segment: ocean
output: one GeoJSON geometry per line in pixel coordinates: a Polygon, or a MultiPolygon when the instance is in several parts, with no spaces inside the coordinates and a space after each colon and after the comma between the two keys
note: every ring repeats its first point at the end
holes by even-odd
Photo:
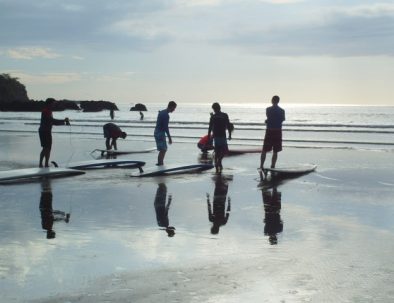
{"type": "MultiPolygon", "coordinates": [[[[279,104],[286,110],[286,120],[283,126],[283,147],[383,150],[393,151],[394,147],[394,106],[349,106],[327,105],[279,104]]],[[[227,113],[236,127],[230,144],[236,146],[261,146],[265,128],[265,108],[270,104],[222,104],[222,111],[227,113]]],[[[179,103],[175,112],[171,114],[170,129],[174,142],[197,142],[200,137],[206,134],[211,110],[211,104],[199,104],[179,103]]],[[[120,126],[128,135],[126,140],[145,141],[153,141],[153,131],[158,110],[165,108],[167,104],[147,104],[148,111],[144,113],[144,119],[140,120],[139,112],[134,112],[129,110],[131,106],[121,104],[116,112],[113,122],[120,126]]],[[[63,112],[54,112],[54,118],[70,117],[71,127],[55,127],[52,132],[70,134],[71,138],[102,138],[102,127],[105,123],[110,122],[109,111],[105,111],[89,113],[68,110],[63,112]]],[[[0,132],[37,132],[40,117],[40,113],[34,112],[0,112],[0,132]]]]}
{"type": "MultiPolygon", "coordinates": [[[[272,302],[394,302],[394,293],[390,281],[394,280],[393,252],[394,248],[394,166],[393,157],[394,107],[362,106],[321,106],[291,105],[283,103],[287,119],[283,126],[284,148],[278,159],[278,167],[311,164],[317,164],[316,172],[294,178],[284,179],[268,188],[257,171],[260,159],[259,153],[227,157],[223,160],[224,174],[216,175],[213,170],[200,173],[148,178],[131,178],[134,169],[91,169],[82,175],[60,178],[31,180],[0,185],[0,284],[1,302],[26,302],[43,303],[80,302],[85,303],[110,302],[241,302],[272,302]],[[160,219],[164,211],[167,224],[175,229],[175,235],[169,237],[160,219]],[[48,216],[48,210],[69,213],[69,220],[48,216]],[[212,233],[214,222],[212,213],[223,223],[217,233],[212,233]],[[276,196],[276,207],[267,198],[276,196]]],[[[102,125],[110,121],[109,111],[90,113],[67,111],[54,113],[55,118],[70,117],[71,126],[54,126],[54,142],[50,159],[65,167],[70,163],[95,158],[90,151],[104,147],[102,125]]],[[[0,112],[0,171],[38,166],[40,147],[37,131],[41,113],[0,112]]],[[[179,101],[178,108],[171,115],[170,127],[174,141],[164,159],[167,166],[199,163],[200,156],[195,142],[206,133],[211,109],[209,104],[183,104],[179,101]]],[[[234,139],[228,144],[243,148],[262,146],[266,104],[221,104],[235,126],[234,139]]],[[[113,120],[130,135],[118,143],[119,149],[154,148],[153,131],[158,110],[167,104],[147,104],[148,110],[141,122],[139,112],[130,112],[128,105],[120,105],[113,120]]],[[[147,169],[153,167],[157,159],[157,152],[123,156],[118,158],[145,161],[147,169]]]]}

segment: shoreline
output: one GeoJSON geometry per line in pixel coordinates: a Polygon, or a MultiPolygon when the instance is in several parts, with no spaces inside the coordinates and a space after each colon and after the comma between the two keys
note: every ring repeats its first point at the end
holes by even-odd
{"type": "MultiPolygon", "coordinates": [[[[280,184],[276,190],[281,193],[280,217],[284,229],[277,233],[277,244],[272,246],[264,232],[266,227],[264,201],[257,171],[259,154],[249,154],[224,158],[224,183],[227,188],[227,198],[231,197],[231,209],[227,223],[221,226],[218,234],[211,234],[212,223],[208,217],[207,193],[212,204],[215,191],[221,186],[212,171],[195,174],[155,178],[129,178],[131,171],[122,169],[94,170],[80,176],[54,179],[50,182],[54,209],[71,213],[70,222],[55,222],[56,239],[47,239],[41,225],[40,196],[49,186],[39,181],[0,187],[1,202],[0,279],[3,283],[0,287],[4,299],[13,302],[152,302],[164,298],[166,302],[257,302],[263,297],[265,302],[337,302],[343,300],[357,302],[368,299],[375,302],[390,302],[394,297],[389,281],[394,278],[394,266],[391,261],[391,253],[394,249],[394,230],[392,198],[394,194],[394,166],[391,152],[286,148],[279,155],[278,166],[311,163],[319,165],[316,172],[280,184]],[[171,238],[158,223],[157,194],[162,193],[160,183],[165,185],[165,205],[171,199],[168,214],[169,224],[175,227],[175,235],[171,238]]],[[[4,136],[0,135],[0,167],[30,165],[37,162],[39,148],[36,136],[4,136]]],[[[56,134],[54,138],[53,160],[63,163],[89,159],[89,151],[104,144],[103,140],[80,139],[71,145],[67,137],[56,134]]],[[[175,143],[168,148],[166,163],[194,163],[199,160],[197,148],[191,143],[175,143]]],[[[118,157],[146,161],[146,168],[154,165],[157,153],[153,153],[118,157]]],[[[151,142],[132,142],[118,142],[121,147],[134,144],[151,146],[151,142]]]]}

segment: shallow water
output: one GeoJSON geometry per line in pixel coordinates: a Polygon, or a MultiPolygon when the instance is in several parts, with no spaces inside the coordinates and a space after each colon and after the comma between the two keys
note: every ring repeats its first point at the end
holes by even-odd
{"type": "MultiPolygon", "coordinates": [[[[394,297],[390,282],[394,277],[392,254],[394,250],[393,197],[394,172],[391,152],[354,150],[323,150],[287,148],[280,155],[278,167],[300,163],[317,163],[317,172],[280,183],[275,190],[280,193],[281,207],[264,207],[264,195],[256,168],[259,160],[258,153],[224,158],[224,178],[219,178],[210,171],[199,174],[142,179],[129,177],[130,169],[91,170],[84,175],[0,186],[0,290],[5,302],[125,302],[151,302],[164,298],[166,302],[307,302],[390,302],[394,297]],[[42,227],[43,213],[39,206],[44,193],[52,192],[52,208],[70,214],[70,222],[56,221],[53,225],[55,238],[47,239],[47,231],[42,227]],[[175,234],[169,238],[165,225],[175,227],[175,234]],[[219,233],[211,234],[214,222],[219,225],[219,233]]],[[[1,166],[6,169],[36,165],[39,148],[36,136],[1,137],[1,166]]],[[[56,135],[52,157],[59,163],[89,159],[90,151],[102,144],[102,140],[87,139],[71,140],[68,135],[56,135]]],[[[169,148],[166,163],[197,163],[198,153],[194,144],[175,143],[169,148]]],[[[123,157],[147,162],[147,166],[152,166],[158,156],[154,153],[123,157]]],[[[126,144],[150,148],[151,142],[131,141],[126,144]]],[[[272,186],[264,186],[269,197],[275,194],[272,186]]]]}

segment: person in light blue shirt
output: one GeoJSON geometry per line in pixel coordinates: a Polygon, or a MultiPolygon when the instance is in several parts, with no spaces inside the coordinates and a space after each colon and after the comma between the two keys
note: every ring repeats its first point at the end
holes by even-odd
{"type": "Polygon", "coordinates": [[[176,109],[177,105],[174,101],[170,101],[166,109],[159,111],[157,118],[156,125],[154,132],[154,136],[156,143],[157,149],[159,152],[158,157],[158,161],[156,165],[164,165],[164,158],[167,151],[167,147],[166,136],[167,136],[169,144],[172,144],[172,140],[169,129],[169,113],[171,113],[176,109]]]}

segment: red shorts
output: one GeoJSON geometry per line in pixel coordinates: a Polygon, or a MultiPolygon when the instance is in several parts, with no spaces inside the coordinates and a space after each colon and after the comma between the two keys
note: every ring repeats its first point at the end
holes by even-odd
{"type": "Polygon", "coordinates": [[[280,152],[282,149],[282,130],[280,129],[266,129],[265,137],[264,139],[263,152],[269,152],[273,150],[275,152],[280,152]]]}

